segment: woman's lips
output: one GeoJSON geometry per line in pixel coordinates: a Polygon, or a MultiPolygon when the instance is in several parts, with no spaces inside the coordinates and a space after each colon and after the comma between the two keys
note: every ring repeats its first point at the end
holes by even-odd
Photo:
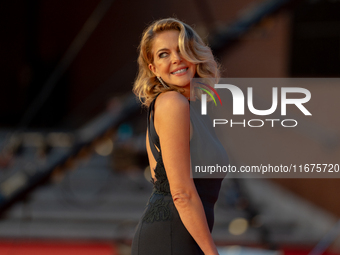
{"type": "Polygon", "coordinates": [[[177,69],[176,71],[170,73],[176,76],[180,76],[186,74],[188,70],[188,67],[184,67],[184,68],[177,69]]]}

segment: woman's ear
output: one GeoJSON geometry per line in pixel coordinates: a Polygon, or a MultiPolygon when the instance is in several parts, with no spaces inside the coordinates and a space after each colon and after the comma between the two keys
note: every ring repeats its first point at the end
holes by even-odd
{"type": "Polygon", "coordinates": [[[156,75],[154,76],[158,76],[158,71],[157,73],[156,69],[154,65],[150,63],[148,67],[149,67],[149,69],[156,75]]]}

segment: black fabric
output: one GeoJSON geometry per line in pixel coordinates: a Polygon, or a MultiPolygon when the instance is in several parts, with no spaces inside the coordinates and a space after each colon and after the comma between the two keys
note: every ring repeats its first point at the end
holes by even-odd
{"type": "MultiPolygon", "coordinates": [[[[155,169],[154,169],[156,181],[153,178],[151,181],[154,187],[143,214],[137,226],[132,245],[132,255],[199,255],[204,254],[198,245],[184,226],[180,218],[177,210],[173,202],[167,177],[161,154],[161,149],[159,139],[154,126],[154,106],[157,96],[148,108],[147,121],[150,148],[157,162],[155,169]],[[156,149],[156,145],[159,150],[156,149]]],[[[217,199],[221,184],[223,178],[215,179],[206,179],[194,179],[195,186],[202,201],[210,231],[212,231],[214,222],[214,205],[217,199]]],[[[194,131],[192,139],[200,135],[200,130],[206,133],[206,128],[197,123],[193,125],[194,131]]],[[[223,148],[223,150],[224,156],[228,158],[223,148]]],[[[192,108],[194,103],[189,101],[192,108]]],[[[191,122],[192,120],[192,114],[190,113],[191,122]]],[[[210,153],[217,153],[212,151],[210,153]]],[[[207,152],[204,153],[209,156],[207,152]]]]}

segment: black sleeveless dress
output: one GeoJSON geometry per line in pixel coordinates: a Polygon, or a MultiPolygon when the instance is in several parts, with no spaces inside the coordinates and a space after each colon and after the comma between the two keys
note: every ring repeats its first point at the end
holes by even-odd
{"type": "MultiPolygon", "coordinates": [[[[157,96],[148,108],[148,114],[147,125],[149,137],[150,148],[157,162],[155,172],[156,182],[152,178],[153,190],[142,216],[137,226],[135,234],[132,243],[132,255],[197,255],[204,254],[198,245],[184,226],[181,220],[178,212],[173,202],[165,169],[162,158],[161,150],[159,151],[154,147],[161,149],[159,139],[154,126],[154,106],[157,96]]],[[[225,164],[229,162],[226,152],[216,137],[214,138],[214,130],[209,129],[207,123],[201,122],[202,118],[195,109],[195,106],[198,110],[199,101],[190,101],[190,118],[194,131],[190,143],[190,151],[195,150],[195,153],[201,153],[206,157],[223,157],[225,164]],[[192,139],[196,137],[200,137],[200,139],[192,139]],[[206,135],[212,131],[213,134],[206,135]],[[202,140],[202,135],[206,138],[202,140]],[[207,151],[207,146],[211,148],[207,151]]],[[[223,178],[200,178],[194,180],[195,185],[202,202],[210,231],[211,233],[214,223],[214,205],[217,199],[223,178]]],[[[193,167],[195,162],[192,162],[193,167]]]]}

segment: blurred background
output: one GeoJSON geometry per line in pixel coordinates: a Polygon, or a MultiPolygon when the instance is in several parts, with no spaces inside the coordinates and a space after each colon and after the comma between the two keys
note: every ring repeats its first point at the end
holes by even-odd
{"type": "MultiPolygon", "coordinates": [[[[84,255],[129,254],[134,230],[152,190],[145,146],[146,110],[141,108],[131,91],[137,71],[137,48],[143,31],[154,19],[176,17],[192,26],[211,47],[215,56],[222,65],[222,77],[340,77],[340,0],[214,0],[158,1],[154,0],[132,1],[113,0],[69,1],[15,0],[0,2],[1,23],[0,68],[1,86],[0,101],[0,254],[80,254],[84,255]]],[[[215,210],[216,214],[213,236],[222,254],[340,254],[340,205],[339,201],[340,179],[225,179],[215,210]]],[[[333,155],[339,145],[338,139],[328,152],[333,155]]],[[[337,120],[339,108],[328,114],[337,120]]],[[[340,130],[333,130],[338,138],[340,130]]]]}

